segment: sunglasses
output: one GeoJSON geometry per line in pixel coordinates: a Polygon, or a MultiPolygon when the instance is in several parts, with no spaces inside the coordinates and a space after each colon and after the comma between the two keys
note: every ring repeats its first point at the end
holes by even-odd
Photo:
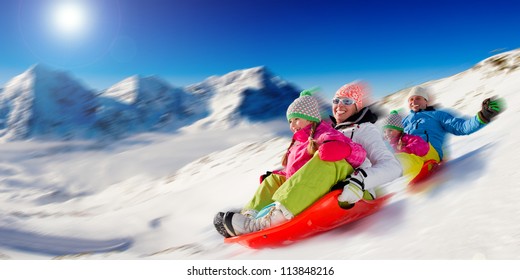
{"type": "Polygon", "coordinates": [[[333,104],[339,104],[340,102],[344,105],[350,105],[355,104],[355,100],[348,98],[333,98],[332,101],[333,104]]]}

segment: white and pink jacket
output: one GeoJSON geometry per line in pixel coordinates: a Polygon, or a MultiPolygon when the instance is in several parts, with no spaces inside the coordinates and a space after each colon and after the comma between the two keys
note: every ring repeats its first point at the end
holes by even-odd
{"type": "MultiPolygon", "coordinates": [[[[365,149],[359,144],[354,142],[339,131],[335,130],[331,125],[322,121],[317,127],[314,135],[314,139],[318,146],[318,151],[320,159],[327,161],[336,161],[344,159],[354,168],[358,167],[365,161],[366,155],[365,149]]],[[[307,147],[309,143],[309,139],[311,128],[311,124],[295,133],[293,137],[294,142],[292,146],[288,151],[287,165],[282,171],[274,172],[284,175],[289,178],[313,157],[307,151],[307,147]]]]}

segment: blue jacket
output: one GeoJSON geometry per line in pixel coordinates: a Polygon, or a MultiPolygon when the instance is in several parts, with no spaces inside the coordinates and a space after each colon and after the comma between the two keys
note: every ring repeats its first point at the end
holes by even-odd
{"type": "Polygon", "coordinates": [[[426,141],[431,143],[438,153],[441,161],[443,157],[443,145],[447,132],[456,135],[467,135],[477,131],[486,125],[479,122],[476,116],[470,119],[464,119],[455,117],[449,113],[444,111],[439,111],[430,106],[425,109],[418,112],[411,111],[409,115],[404,118],[402,122],[404,128],[404,132],[408,134],[417,135],[421,137],[426,141]]]}

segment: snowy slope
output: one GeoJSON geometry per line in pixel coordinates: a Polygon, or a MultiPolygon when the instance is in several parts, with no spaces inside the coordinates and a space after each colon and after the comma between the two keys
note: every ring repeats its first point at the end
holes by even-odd
{"type": "MultiPolygon", "coordinates": [[[[226,245],[212,227],[212,218],[217,211],[240,208],[255,191],[259,175],[280,165],[280,159],[290,139],[271,133],[274,123],[248,125],[244,123],[231,128],[222,127],[211,130],[185,130],[174,135],[142,134],[103,146],[96,142],[10,142],[0,146],[0,223],[0,239],[5,238],[1,233],[14,230],[27,234],[36,245],[40,236],[102,240],[130,238],[133,244],[123,252],[62,256],[74,259],[229,259],[233,260],[320,259],[520,259],[520,225],[517,221],[520,214],[519,190],[520,173],[514,166],[520,150],[517,144],[520,99],[516,94],[519,90],[520,71],[515,68],[503,71],[489,63],[492,58],[461,74],[428,83],[435,90],[438,103],[457,108],[462,115],[473,116],[479,109],[481,100],[487,96],[496,95],[506,98],[509,108],[495,121],[475,134],[450,138],[448,144],[450,161],[435,182],[436,187],[425,193],[411,194],[403,191],[403,184],[398,180],[386,186],[387,190],[397,192],[390,204],[374,215],[357,222],[283,248],[259,250],[251,250],[238,245],[226,245]]],[[[44,250],[36,251],[21,250],[0,244],[0,257],[7,259],[48,259],[56,256],[44,250]]],[[[390,97],[386,101],[387,107],[396,108],[401,101],[394,99],[395,104],[389,103],[390,97]]],[[[503,54],[517,63],[517,52],[503,54]]]]}

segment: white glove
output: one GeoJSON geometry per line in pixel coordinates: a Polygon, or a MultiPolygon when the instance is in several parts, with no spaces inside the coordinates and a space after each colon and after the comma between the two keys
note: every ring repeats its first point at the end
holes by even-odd
{"type": "Polygon", "coordinates": [[[364,178],[366,178],[366,174],[364,170],[358,169],[352,174],[348,176],[344,182],[347,184],[343,187],[343,192],[339,195],[338,200],[341,206],[345,208],[347,205],[355,203],[363,198],[364,190],[364,178]]]}

